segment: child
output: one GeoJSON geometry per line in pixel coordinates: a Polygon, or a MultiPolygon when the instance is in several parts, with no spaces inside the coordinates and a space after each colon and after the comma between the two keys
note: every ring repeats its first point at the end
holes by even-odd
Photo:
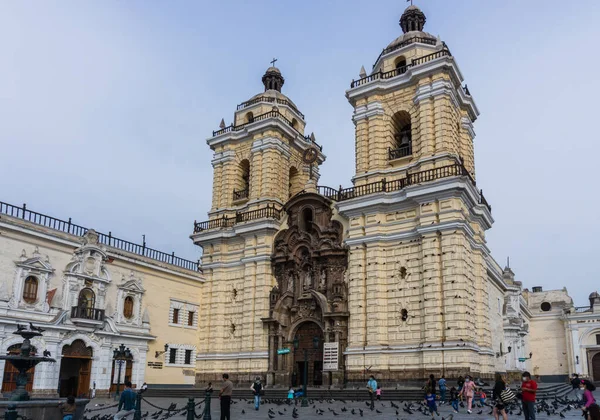
{"type": "Polygon", "coordinates": [[[425,400],[429,409],[432,418],[434,417],[434,413],[439,416],[439,414],[437,410],[436,401],[435,395],[432,394],[430,390],[428,390],[426,395],[425,400]]]}
{"type": "Polygon", "coordinates": [[[66,401],[66,402],[60,404],[59,406],[61,409],[63,417],[63,420],[73,420],[73,416],[75,415],[76,410],[75,399],[73,396],[69,396],[66,401]]]}
{"type": "Polygon", "coordinates": [[[294,398],[294,396],[295,392],[293,387],[290,387],[287,397],[288,401],[288,405],[291,405],[294,398]]]}
{"type": "Polygon", "coordinates": [[[376,398],[379,402],[381,399],[381,395],[382,389],[381,391],[381,386],[377,386],[376,393],[376,398]]]}
{"type": "Polygon", "coordinates": [[[450,396],[451,404],[454,410],[454,413],[458,413],[458,402],[459,404],[458,392],[456,388],[454,387],[453,386],[450,390],[450,396]]]}
{"type": "Polygon", "coordinates": [[[487,397],[486,394],[482,388],[479,388],[479,392],[480,402],[481,407],[485,406],[486,398],[487,397]]]}

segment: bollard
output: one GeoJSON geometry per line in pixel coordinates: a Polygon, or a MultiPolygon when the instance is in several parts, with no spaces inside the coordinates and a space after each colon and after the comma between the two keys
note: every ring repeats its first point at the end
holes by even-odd
{"type": "Polygon", "coordinates": [[[136,395],[136,399],[135,410],[133,420],[141,420],[142,418],[141,408],[142,392],[138,391],[136,395]]]}
{"type": "Polygon", "coordinates": [[[203,416],[203,420],[211,420],[211,414],[210,410],[211,402],[211,398],[212,390],[210,391],[206,391],[205,406],[205,408],[203,416]]]}
{"type": "Polygon", "coordinates": [[[186,420],[195,420],[195,405],[194,398],[189,398],[187,406],[187,413],[186,420]]]}
{"type": "Polygon", "coordinates": [[[8,406],[4,417],[5,420],[17,420],[18,418],[18,414],[16,410],[16,405],[12,404],[8,406]]]}

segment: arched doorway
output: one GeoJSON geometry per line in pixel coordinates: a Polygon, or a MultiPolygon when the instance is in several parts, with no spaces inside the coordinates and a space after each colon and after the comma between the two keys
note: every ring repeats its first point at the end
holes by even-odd
{"type": "MultiPolygon", "coordinates": [[[[5,363],[1,393],[8,393],[13,392],[16,388],[16,379],[19,372],[13,365],[6,361],[5,363]]],[[[33,382],[35,371],[35,366],[27,372],[28,380],[26,386],[26,391],[32,392],[33,386],[33,382]]],[[[20,354],[21,344],[16,344],[8,347],[7,352],[10,355],[16,355],[20,354]]],[[[32,346],[30,355],[36,355],[36,348],[32,346]]]]}
{"type": "Polygon", "coordinates": [[[75,396],[80,397],[89,395],[90,385],[90,379],[93,351],[92,347],[86,347],[84,340],[76,340],[70,345],[65,345],[62,350],[62,356],[59,379],[59,391],[60,397],[75,396]]]}
{"type": "Polygon", "coordinates": [[[592,376],[594,381],[600,381],[600,353],[596,353],[592,358],[591,362],[592,366],[592,376]]]}
{"type": "Polygon", "coordinates": [[[296,384],[292,383],[293,386],[303,385],[305,372],[307,373],[307,386],[319,386],[323,384],[323,332],[320,326],[314,322],[308,321],[302,323],[297,329],[293,339],[294,353],[294,371],[292,374],[292,382],[296,379],[296,384]]]}

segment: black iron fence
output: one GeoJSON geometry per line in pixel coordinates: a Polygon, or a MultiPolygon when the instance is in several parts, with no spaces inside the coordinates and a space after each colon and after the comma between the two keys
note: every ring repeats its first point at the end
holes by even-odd
{"type": "MultiPolygon", "coordinates": [[[[334,201],[343,201],[375,193],[398,191],[408,186],[450,177],[459,176],[466,176],[473,185],[477,185],[474,180],[464,165],[459,163],[408,174],[405,178],[387,182],[385,178],[379,181],[354,187],[336,189],[325,186],[318,186],[318,192],[322,195],[334,201]]],[[[483,191],[479,191],[479,203],[485,205],[491,212],[491,207],[483,195],[483,191]]]]}
{"type": "Polygon", "coordinates": [[[243,129],[247,126],[266,119],[275,118],[280,120],[293,129],[304,138],[305,141],[313,144],[322,151],[322,146],[317,143],[318,142],[312,140],[310,136],[305,136],[301,133],[297,129],[294,124],[281,113],[277,110],[273,110],[256,116],[250,121],[242,124],[236,125],[232,124],[224,128],[213,132],[213,137],[221,135],[226,133],[244,130],[243,129]]]}
{"type": "Polygon", "coordinates": [[[282,105],[287,106],[292,109],[300,116],[304,119],[305,118],[304,114],[299,111],[291,101],[284,99],[276,98],[265,96],[259,96],[259,97],[246,101],[242,103],[237,106],[237,111],[261,102],[274,103],[282,105]]]}
{"type": "Polygon", "coordinates": [[[238,223],[241,223],[259,219],[269,218],[278,220],[280,219],[282,210],[275,207],[275,205],[269,205],[266,207],[246,212],[237,212],[234,216],[228,217],[225,216],[218,218],[202,222],[194,222],[194,233],[198,233],[205,230],[231,227],[238,223]]]}
{"type": "Polygon", "coordinates": [[[233,201],[241,200],[243,199],[247,199],[249,195],[249,190],[247,187],[246,189],[240,190],[233,190],[233,201]]]}
{"type": "MultiPolygon", "coordinates": [[[[189,270],[196,271],[200,271],[199,261],[192,261],[175,256],[174,252],[170,254],[147,247],[145,241],[141,245],[124,240],[119,238],[113,237],[111,231],[107,234],[97,232],[99,236],[99,242],[108,246],[155,260],[189,270]]],[[[29,210],[25,203],[21,206],[16,206],[8,203],[0,202],[0,214],[4,214],[52,229],[77,236],[83,236],[88,230],[88,228],[72,223],[71,217],[67,221],[29,210]]]]}
{"type": "Polygon", "coordinates": [[[74,306],[73,306],[71,310],[71,318],[84,319],[89,320],[100,321],[104,321],[105,312],[103,309],[74,306]]]}
{"type": "Polygon", "coordinates": [[[450,51],[446,48],[428,55],[414,59],[412,59],[411,63],[397,68],[387,72],[380,71],[357,80],[353,80],[351,83],[351,88],[353,88],[366,84],[375,80],[383,80],[392,78],[405,73],[408,68],[414,67],[445,56],[451,56],[450,51]]]}
{"type": "Polygon", "coordinates": [[[393,149],[389,148],[388,150],[389,160],[399,159],[400,158],[408,156],[412,154],[412,145],[408,144],[395,149],[393,149]]]}
{"type": "MultiPolygon", "coordinates": [[[[393,46],[388,47],[382,50],[381,54],[378,57],[375,63],[377,63],[382,56],[391,52],[399,49],[411,44],[416,43],[420,43],[430,45],[436,45],[438,40],[434,38],[424,37],[414,37],[393,46]]],[[[376,65],[374,63],[373,67],[376,65]]]]}

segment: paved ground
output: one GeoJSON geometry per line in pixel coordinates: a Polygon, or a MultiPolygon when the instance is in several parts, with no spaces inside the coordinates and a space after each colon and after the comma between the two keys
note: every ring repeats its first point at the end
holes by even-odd
{"type": "MultiPolygon", "coordinates": [[[[359,409],[363,409],[363,418],[384,420],[401,419],[426,419],[430,417],[418,411],[410,414],[402,410],[404,403],[394,402],[401,407],[396,415],[396,408],[391,407],[390,401],[376,402],[376,408],[380,413],[368,410],[364,401],[348,401],[344,404],[340,401],[328,402],[322,402],[314,401],[308,408],[302,408],[298,403],[298,419],[310,420],[315,419],[328,419],[339,417],[345,420],[356,417],[360,417],[359,409]],[[317,409],[324,410],[322,415],[317,414],[317,409]],[[356,414],[350,413],[353,408],[356,414]],[[346,408],[345,413],[341,408],[346,408]]],[[[232,420],[244,419],[253,420],[269,420],[268,410],[272,408],[272,419],[292,419],[292,407],[285,405],[271,403],[263,404],[259,411],[255,411],[252,402],[248,400],[234,400],[231,408],[232,420]]],[[[461,408],[459,414],[453,414],[453,420],[494,419],[488,407],[474,409],[471,415],[467,414],[465,409],[461,408]]],[[[170,403],[176,403],[178,409],[185,406],[187,399],[149,398],[149,402],[159,407],[167,408],[170,403]]],[[[220,419],[219,400],[213,399],[211,405],[212,419],[220,419]]],[[[435,418],[448,420],[452,410],[450,406],[444,405],[439,408],[440,416],[435,418]]],[[[564,412],[565,418],[578,419],[582,418],[580,409],[572,409],[564,412]]],[[[93,410],[100,408],[95,404],[102,404],[111,405],[115,403],[111,400],[105,400],[95,399],[87,406],[93,410]]],[[[142,413],[150,412],[146,419],[151,419],[158,410],[149,406],[145,401],[142,406],[142,413]]],[[[97,414],[104,415],[116,412],[116,407],[108,410],[96,411],[86,414],[88,420],[97,414]]],[[[560,419],[559,414],[549,416],[545,413],[540,413],[535,417],[539,420],[552,419],[560,419]]],[[[185,412],[168,418],[175,420],[182,420],[186,418],[185,412]]],[[[523,419],[523,415],[518,415],[518,408],[508,419],[523,419]]],[[[160,420],[167,418],[162,414],[154,418],[160,420]]],[[[197,409],[197,413],[201,414],[203,407],[197,409]]],[[[566,407],[561,405],[558,410],[562,410],[566,407]]]]}

